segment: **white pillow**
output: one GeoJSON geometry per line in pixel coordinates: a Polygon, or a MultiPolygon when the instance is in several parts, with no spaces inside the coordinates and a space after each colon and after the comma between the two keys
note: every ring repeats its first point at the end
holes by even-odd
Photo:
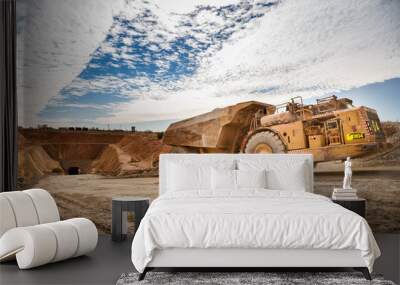
{"type": "Polygon", "coordinates": [[[237,188],[267,188],[267,173],[265,169],[261,170],[236,170],[236,174],[237,188]]]}
{"type": "Polygon", "coordinates": [[[212,191],[211,178],[211,168],[220,169],[234,169],[236,164],[235,160],[218,159],[220,160],[199,160],[181,159],[183,160],[170,161],[167,165],[166,187],[167,191],[186,191],[197,190],[198,192],[203,191],[203,192],[212,191]]]}
{"type": "Polygon", "coordinates": [[[307,187],[306,166],[305,161],[296,161],[287,159],[283,160],[275,159],[277,160],[269,160],[256,159],[252,160],[238,160],[238,166],[239,170],[252,170],[267,169],[267,188],[274,190],[301,191],[306,191],[307,187]]]}
{"type": "Polygon", "coordinates": [[[181,164],[171,163],[168,166],[167,187],[168,191],[184,191],[204,189],[210,189],[210,167],[196,166],[191,165],[190,167],[181,164]]]}
{"type": "Polygon", "coordinates": [[[231,169],[220,169],[212,168],[211,171],[211,187],[213,191],[224,190],[231,191],[236,189],[236,171],[231,169]]]}
{"type": "Polygon", "coordinates": [[[305,162],[300,163],[293,163],[288,166],[276,165],[270,168],[267,175],[268,183],[268,188],[272,189],[294,191],[301,191],[306,192],[306,185],[307,185],[306,181],[305,162]]]}

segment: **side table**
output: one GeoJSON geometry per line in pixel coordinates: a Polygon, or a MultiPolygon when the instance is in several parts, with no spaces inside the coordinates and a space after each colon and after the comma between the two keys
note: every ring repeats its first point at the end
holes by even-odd
{"type": "Polygon", "coordinates": [[[112,241],[121,241],[126,239],[127,233],[127,212],[133,212],[135,217],[135,231],[136,231],[149,206],[150,202],[150,198],[130,196],[126,196],[124,197],[113,197],[112,200],[112,241]]]}
{"type": "Polygon", "coordinates": [[[343,207],[356,213],[364,218],[365,218],[366,214],[366,200],[362,198],[356,198],[358,199],[350,200],[340,200],[332,199],[333,202],[342,206],[343,207]]]}

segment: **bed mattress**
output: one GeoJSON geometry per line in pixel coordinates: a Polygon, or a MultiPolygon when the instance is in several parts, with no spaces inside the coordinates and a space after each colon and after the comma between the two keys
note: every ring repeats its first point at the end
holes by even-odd
{"type": "Polygon", "coordinates": [[[137,231],[132,244],[132,261],[137,270],[141,273],[152,260],[156,251],[166,249],[317,249],[346,250],[359,250],[366,266],[372,271],[374,260],[381,254],[367,222],[360,216],[334,203],[330,199],[313,193],[294,191],[264,190],[249,189],[249,190],[215,196],[200,195],[194,191],[187,191],[178,194],[173,192],[164,194],[153,202],[137,231]]]}

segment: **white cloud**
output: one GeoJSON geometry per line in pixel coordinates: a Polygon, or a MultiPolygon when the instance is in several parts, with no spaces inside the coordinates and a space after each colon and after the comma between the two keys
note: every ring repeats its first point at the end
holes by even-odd
{"type": "MultiPolygon", "coordinates": [[[[348,89],[400,76],[400,10],[400,2],[394,1],[320,1],[304,0],[284,2],[265,15],[253,28],[237,32],[236,36],[224,44],[223,48],[210,56],[202,59],[202,64],[193,78],[186,78],[177,84],[179,91],[168,91],[164,96],[166,100],[161,101],[135,102],[131,105],[122,105],[115,114],[115,120],[119,120],[130,115],[137,120],[181,118],[208,111],[214,108],[246,100],[256,100],[274,103],[281,102],[293,96],[311,97],[348,89]],[[252,93],[255,89],[266,89],[272,86],[280,87],[267,95],[252,93]],[[158,108],[145,108],[152,105],[158,108]]],[[[148,96],[152,93],[150,89],[148,96]]]]}
{"type": "Polygon", "coordinates": [[[291,93],[304,89],[317,87],[313,95],[318,95],[338,89],[347,89],[400,76],[400,3],[395,1],[388,2],[370,1],[302,1],[286,1],[263,17],[257,28],[238,33],[239,40],[233,39],[214,55],[205,59],[198,76],[200,81],[221,81],[229,90],[216,87],[228,95],[235,91],[237,85],[249,91],[257,87],[272,85],[280,86],[280,94],[291,93]]]}
{"type": "Polygon", "coordinates": [[[73,80],[82,70],[90,58],[91,54],[100,45],[113,21],[112,16],[120,12],[122,0],[117,1],[99,0],[20,0],[18,4],[18,15],[22,23],[22,30],[19,35],[19,52],[20,77],[24,79],[18,83],[18,93],[22,103],[20,110],[24,115],[18,124],[25,125],[35,125],[39,122],[37,115],[51,99],[55,97],[61,89],[73,80]]]}
{"type": "Polygon", "coordinates": [[[128,46],[132,45],[133,42],[131,38],[126,37],[124,38],[123,39],[123,43],[128,46]]]}

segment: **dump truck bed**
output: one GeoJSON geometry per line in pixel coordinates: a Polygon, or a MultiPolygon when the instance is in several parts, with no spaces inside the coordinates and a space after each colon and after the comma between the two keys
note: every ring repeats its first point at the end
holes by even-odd
{"type": "Polygon", "coordinates": [[[165,132],[163,140],[165,144],[177,146],[212,149],[216,151],[227,152],[233,152],[240,146],[241,139],[247,134],[251,121],[258,110],[268,107],[273,107],[273,105],[255,101],[247,101],[223,108],[217,108],[210,112],[184,120],[171,124],[165,132]]]}

